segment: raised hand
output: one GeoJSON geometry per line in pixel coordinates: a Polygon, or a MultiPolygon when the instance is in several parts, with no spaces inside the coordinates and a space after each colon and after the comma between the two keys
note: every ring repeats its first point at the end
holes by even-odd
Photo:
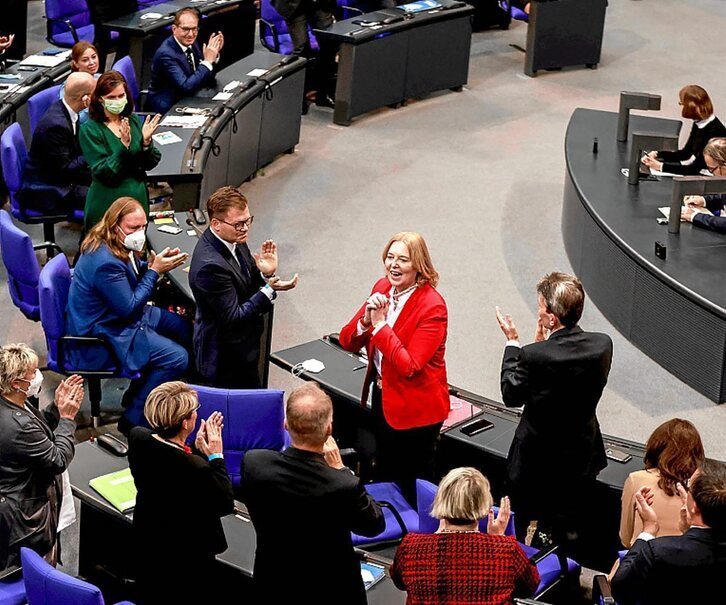
{"type": "Polygon", "coordinates": [[[545,327],[540,318],[538,318],[537,323],[535,334],[535,342],[541,342],[547,339],[549,331],[545,327]]]}
{"type": "Polygon", "coordinates": [[[508,340],[519,340],[518,331],[510,315],[503,315],[498,305],[496,308],[496,318],[500,328],[508,340]]]}
{"type": "Polygon", "coordinates": [[[490,509],[488,516],[487,534],[504,535],[511,515],[511,504],[508,496],[501,497],[499,512],[495,519],[494,510],[490,509]]]}
{"type": "Polygon", "coordinates": [[[224,39],[221,33],[217,33],[211,35],[207,44],[203,44],[203,59],[211,63],[215,63],[218,60],[221,49],[224,43],[224,39]]]}
{"type": "Polygon", "coordinates": [[[166,248],[157,254],[151,254],[148,267],[155,271],[160,275],[170,271],[182,265],[188,257],[188,253],[183,253],[177,248],[172,249],[166,248]]]}
{"type": "Polygon", "coordinates": [[[266,240],[262,245],[259,253],[253,255],[255,259],[257,267],[264,276],[270,276],[274,275],[278,267],[277,244],[272,240],[266,240]]]}
{"type": "Polygon", "coordinates": [[[326,462],[331,468],[338,469],[344,468],[344,464],[337,444],[332,436],[329,436],[324,445],[323,454],[326,462]]]}
{"type": "Polygon", "coordinates": [[[130,124],[128,118],[125,117],[121,119],[119,129],[120,139],[123,145],[127,148],[129,148],[131,141],[131,137],[130,124]]]}
{"type": "Polygon", "coordinates": [[[688,494],[683,485],[680,482],[676,484],[676,490],[681,502],[679,524],[679,528],[682,533],[684,533],[691,527],[692,521],[688,509],[687,500],[688,494]]]}
{"type": "Polygon", "coordinates": [[[82,403],[84,396],[84,383],[82,378],[77,375],[71,375],[68,379],[61,381],[55,392],[55,402],[61,418],[74,419],[82,403]]]}
{"type": "Polygon", "coordinates": [[[295,274],[292,279],[288,280],[283,280],[276,276],[268,280],[268,284],[276,291],[286,291],[295,288],[298,282],[299,278],[298,274],[295,274]]]}
{"type": "Polygon", "coordinates": [[[658,534],[659,527],[657,515],[655,511],[652,507],[652,495],[649,488],[645,487],[639,490],[635,495],[635,507],[636,511],[640,517],[643,524],[643,531],[655,536],[658,534]]]}
{"type": "Polygon", "coordinates": [[[0,36],[0,51],[4,51],[9,48],[12,44],[14,39],[14,34],[10,34],[9,36],[0,36]]]}
{"type": "Polygon", "coordinates": [[[151,144],[152,140],[152,136],[156,130],[158,126],[162,116],[160,114],[156,114],[152,117],[147,115],[142,126],[143,145],[147,147],[151,144]]]}

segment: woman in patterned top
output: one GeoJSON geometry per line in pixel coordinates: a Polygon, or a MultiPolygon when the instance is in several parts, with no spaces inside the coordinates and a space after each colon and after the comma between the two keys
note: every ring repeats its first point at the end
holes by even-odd
{"type": "Polygon", "coordinates": [[[539,575],[536,568],[529,560],[513,536],[503,535],[510,516],[509,498],[502,498],[499,514],[496,519],[492,510],[492,498],[488,481],[477,469],[465,467],[451,470],[441,482],[432,507],[431,515],[441,521],[435,534],[411,533],[405,536],[397,551],[391,571],[391,577],[398,588],[407,591],[407,605],[499,605],[512,604],[514,597],[531,597],[539,584],[539,575]],[[479,521],[488,517],[487,534],[479,531],[479,521]]]}

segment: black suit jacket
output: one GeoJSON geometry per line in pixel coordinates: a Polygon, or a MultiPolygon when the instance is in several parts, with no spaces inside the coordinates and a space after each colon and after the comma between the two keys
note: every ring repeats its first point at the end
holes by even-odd
{"type": "Polygon", "coordinates": [[[197,306],[194,330],[194,348],[197,370],[205,380],[214,386],[230,388],[250,388],[259,386],[260,379],[258,369],[260,350],[260,338],[264,328],[263,315],[272,308],[272,303],[260,289],[265,283],[246,244],[239,246],[247,262],[248,271],[243,270],[226,246],[208,229],[199,239],[192,256],[189,279],[197,306]]]}
{"type": "Polygon", "coordinates": [[[535,489],[555,479],[561,484],[587,478],[594,478],[607,464],[600,427],[596,417],[596,408],[607,381],[612,359],[612,340],[605,334],[584,332],[579,326],[557,330],[547,340],[522,347],[506,346],[501,370],[501,388],[504,402],[508,407],[525,406],[508,455],[508,473],[510,481],[519,486],[530,485],[535,489]]]}
{"type": "Polygon", "coordinates": [[[710,138],[722,137],[726,136],[726,127],[717,117],[702,128],[699,128],[694,120],[689,137],[683,148],[676,151],[659,151],[657,158],[663,161],[663,171],[676,174],[687,175],[696,175],[707,166],[703,157],[703,151],[710,138]],[[692,155],[696,158],[691,164],[683,165],[681,161],[688,160],[692,155]]]}
{"type": "Polygon", "coordinates": [[[619,605],[682,605],[688,603],[724,603],[724,575],[726,568],[726,536],[718,536],[713,529],[691,527],[683,536],[669,536],[657,538],[647,541],[637,539],[622,561],[612,581],[612,592],[619,605]]]}
{"type": "Polygon", "coordinates": [[[366,599],[360,572],[359,560],[352,547],[350,531],[370,537],[383,531],[385,524],[380,507],[365,491],[359,479],[347,469],[335,470],[328,466],[322,455],[291,447],[283,452],[256,450],[247,452],[243,461],[242,474],[243,495],[257,534],[257,547],[253,575],[258,593],[269,602],[284,603],[315,603],[319,605],[365,605],[366,599]]]}
{"type": "Polygon", "coordinates": [[[24,204],[33,209],[47,211],[58,209],[59,204],[71,191],[76,186],[89,186],[91,181],[91,173],[81,150],[78,137],[74,132],[68,110],[62,100],[57,100],[48,109],[39,122],[34,133],[23,177],[23,187],[21,194],[24,204]]]}

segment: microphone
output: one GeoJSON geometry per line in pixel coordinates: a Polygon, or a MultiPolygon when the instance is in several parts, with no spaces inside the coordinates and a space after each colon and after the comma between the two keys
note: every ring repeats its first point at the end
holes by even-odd
{"type": "Polygon", "coordinates": [[[203,235],[203,231],[199,229],[194,220],[193,220],[190,215],[186,220],[186,224],[192,227],[192,229],[196,232],[198,237],[200,237],[203,235]]]}

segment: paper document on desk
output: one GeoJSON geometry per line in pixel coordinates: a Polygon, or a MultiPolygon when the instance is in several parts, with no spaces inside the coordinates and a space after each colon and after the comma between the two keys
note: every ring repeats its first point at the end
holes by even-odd
{"type": "Polygon", "coordinates": [[[29,56],[18,63],[19,66],[29,66],[50,67],[54,67],[62,63],[67,60],[70,54],[70,51],[55,55],[33,55],[29,56]]]}
{"type": "Polygon", "coordinates": [[[233,93],[231,92],[219,91],[213,98],[212,96],[212,100],[217,101],[226,101],[230,99],[233,95],[233,93]]]}
{"type": "Polygon", "coordinates": [[[199,128],[204,125],[209,116],[202,115],[168,115],[160,122],[159,126],[174,127],[189,128],[194,129],[199,128]]]}
{"type": "Polygon", "coordinates": [[[361,561],[360,564],[362,577],[366,591],[368,590],[385,576],[385,568],[381,565],[373,563],[361,561]]]}
{"type": "Polygon", "coordinates": [[[183,141],[180,137],[171,131],[167,131],[153,134],[152,138],[158,145],[166,145],[183,141]]]}
{"type": "Polygon", "coordinates": [[[651,168],[650,170],[650,174],[657,177],[672,177],[679,176],[679,175],[672,173],[660,171],[651,168]]]}
{"type": "MultiPolygon", "coordinates": [[[[714,214],[706,208],[694,208],[683,206],[681,208],[681,212],[687,208],[696,211],[696,212],[710,215],[714,214]]],[[[665,218],[669,219],[670,215],[670,207],[666,206],[667,207],[659,207],[658,209],[665,218]]],[[[680,220],[684,223],[683,219],[680,220]]]]}
{"type": "Polygon", "coordinates": [[[246,74],[246,75],[250,77],[257,78],[267,73],[268,70],[259,68],[255,69],[254,69],[246,74]]]}

